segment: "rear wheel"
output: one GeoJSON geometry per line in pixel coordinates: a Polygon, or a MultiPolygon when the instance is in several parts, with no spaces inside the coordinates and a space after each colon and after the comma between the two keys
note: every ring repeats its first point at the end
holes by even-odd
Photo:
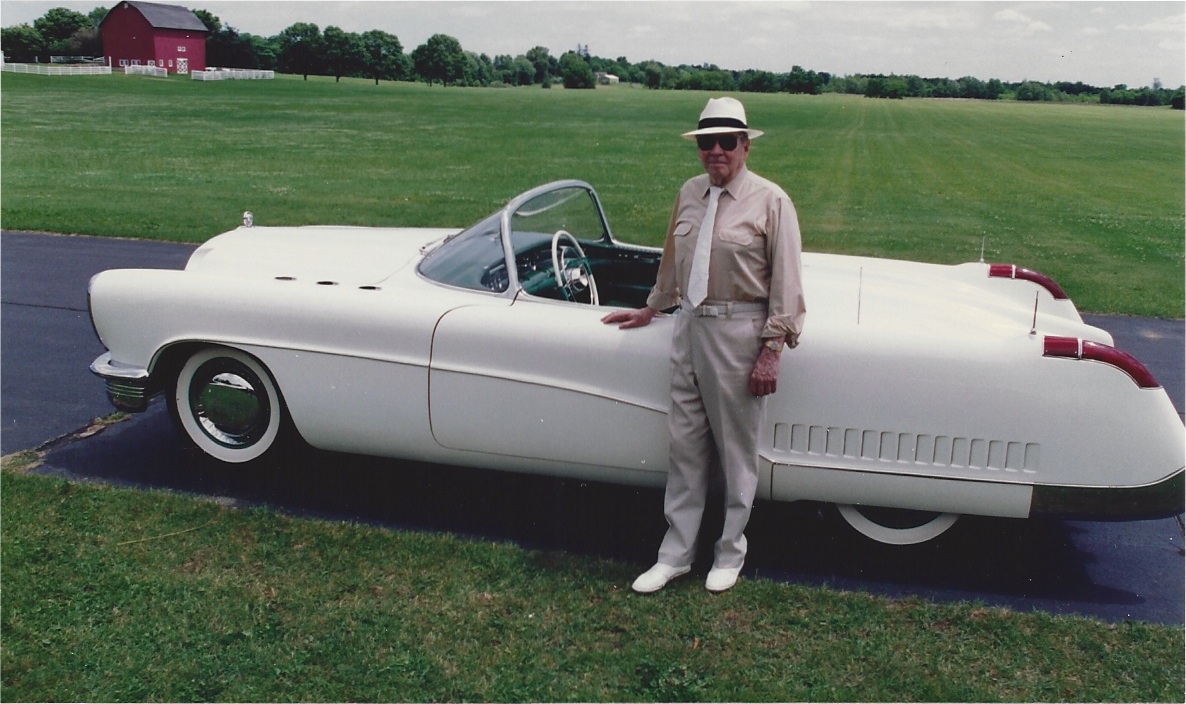
{"type": "Polygon", "coordinates": [[[851,505],[837,505],[840,514],[848,524],[863,535],[877,542],[894,545],[909,545],[921,543],[936,538],[950,528],[958,520],[959,514],[941,513],[913,510],[851,505]]]}
{"type": "Polygon", "coordinates": [[[265,368],[251,356],[239,350],[222,347],[210,347],[198,351],[188,358],[181,368],[169,399],[169,405],[181,428],[191,442],[208,455],[227,463],[243,463],[259,458],[278,444],[285,421],[283,406],[278,388],[265,368]]]}

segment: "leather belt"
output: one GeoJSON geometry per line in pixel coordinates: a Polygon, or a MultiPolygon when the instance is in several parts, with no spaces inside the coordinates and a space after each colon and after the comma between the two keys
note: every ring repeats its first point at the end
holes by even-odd
{"type": "Polygon", "coordinates": [[[768,303],[764,302],[708,302],[696,307],[692,307],[686,303],[681,303],[681,311],[688,313],[696,317],[730,317],[735,313],[740,314],[762,312],[768,310],[768,303]]]}

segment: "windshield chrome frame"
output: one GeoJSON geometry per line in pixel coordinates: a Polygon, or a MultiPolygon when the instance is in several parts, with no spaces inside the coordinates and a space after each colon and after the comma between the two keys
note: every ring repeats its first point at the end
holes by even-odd
{"type": "Polygon", "coordinates": [[[594,188],[585,181],[570,179],[551,182],[534,188],[515,197],[502,209],[500,221],[501,237],[509,282],[507,290],[503,294],[515,299],[523,290],[519,279],[511,237],[512,230],[511,219],[514,213],[527,202],[548,192],[570,188],[582,188],[590,195],[604,234],[600,242],[611,246],[615,243],[599,197],[594,188]]]}

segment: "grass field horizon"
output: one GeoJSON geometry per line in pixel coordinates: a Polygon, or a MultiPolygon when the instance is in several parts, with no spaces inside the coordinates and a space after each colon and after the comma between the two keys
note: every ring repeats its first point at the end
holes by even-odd
{"type": "MultiPolygon", "coordinates": [[[[619,87],[592,91],[442,88],[413,84],[280,76],[274,81],[208,83],[131,76],[51,77],[3,74],[1,220],[11,229],[198,242],[236,226],[242,210],[252,210],[259,225],[329,224],[458,227],[474,223],[526,188],[561,178],[582,178],[599,190],[616,237],[625,241],[658,245],[679,183],[700,171],[692,145],[678,137],[693,124],[709,93],[619,87]]],[[[750,167],[782,185],[797,203],[807,250],[952,263],[976,260],[984,241],[987,259],[1033,267],[1057,279],[1084,311],[1182,318],[1186,173],[1184,115],[1167,109],[945,100],[886,101],[836,95],[743,94],[751,124],[767,133],[752,147],[750,167]]]]}
{"type": "MultiPolygon", "coordinates": [[[[884,597],[832,585],[785,584],[753,573],[724,595],[710,595],[692,578],[648,598],[628,589],[641,566],[586,550],[543,550],[509,541],[289,515],[268,506],[229,506],[227,499],[64,480],[32,472],[44,453],[23,452],[0,461],[2,692],[9,701],[1184,701],[1183,627],[1014,611],[996,606],[884,597]]],[[[619,239],[657,245],[677,187],[699,169],[690,144],[680,140],[709,95],[622,88],[596,91],[460,89],[280,76],[275,82],[207,84],[180,79],[2,76],[1,189],[4,228],[197,242],[235,226],[242,210],[253,209],[260,225],[342,224],[464,227],[526,188],[557,178],[582,178],[597,186],[619,239]]],[[[752,152],[753,170],[781,182],[797,201],[808,249],[950,262],[976,259],[985,236],[988,257],[1033,266],[1056,276],[1085,309],[1182,317],[1182,115],[1161,110],[743,95],[755,126],[768,131],[752,152]]],[[[583,510],[559,500],[547,508],[565,521],[596,520],[608,531],[626,502],[589,502],[583,510]]],[[[1082,585],[1042,582],[1057,598],[1118,598],[1084,573],[1082,585]]],[[[267,481],[299,481],[300,471],[332,472],[350,457],[333,455],[302,469],[281,463],[267,481]]],[[[491,496],[503,511],[533,518],[516,503],[491,496]]],[[[392,485],[414,493],[418,481],[400,476],[392,485]]]]}

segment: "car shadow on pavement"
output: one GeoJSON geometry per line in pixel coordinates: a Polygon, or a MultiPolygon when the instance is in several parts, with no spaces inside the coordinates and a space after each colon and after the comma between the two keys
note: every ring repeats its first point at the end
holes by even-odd
{"type": "MultiPolygon", "coordinates": [[[[223,465],[184,445],[159,400],[145,414],[134,416],[90,438],[64,440],[48,449],[39,473],[75,479],[217,497],[230,505],[265,505],[289,514],[370,524],[401,530],[443,532],[488,540],[514,542],[530,549],[560,551],[650,565],[666,525],[662,516],[662,490],[358,456],[303,449],[277,459],[240,466],[223,465]]],[[[859,590],[899,597],[916,596],[940,601],[969,600],[1020,608],[1092,613],[1085,605],[1132,605],[1143,598],[1126,590],[1093,583],[1088,567],[1097,558],[1075,545],[1076,524],[1052,519],[994,519],[965,516],[944,536],[917,546],[886,546],[869,541],[848,527],[832,506],[807,502],[788,504],[758,501],[749,527],[750,555],[744,575],[845,590],[859,590]]],[[[704,536],[720,530],[721,510],[709,510],[705,518],[704,536]]],[[[711,562],[711,536],[703,544],[696,568],[703,573],[711,562]]]]}

